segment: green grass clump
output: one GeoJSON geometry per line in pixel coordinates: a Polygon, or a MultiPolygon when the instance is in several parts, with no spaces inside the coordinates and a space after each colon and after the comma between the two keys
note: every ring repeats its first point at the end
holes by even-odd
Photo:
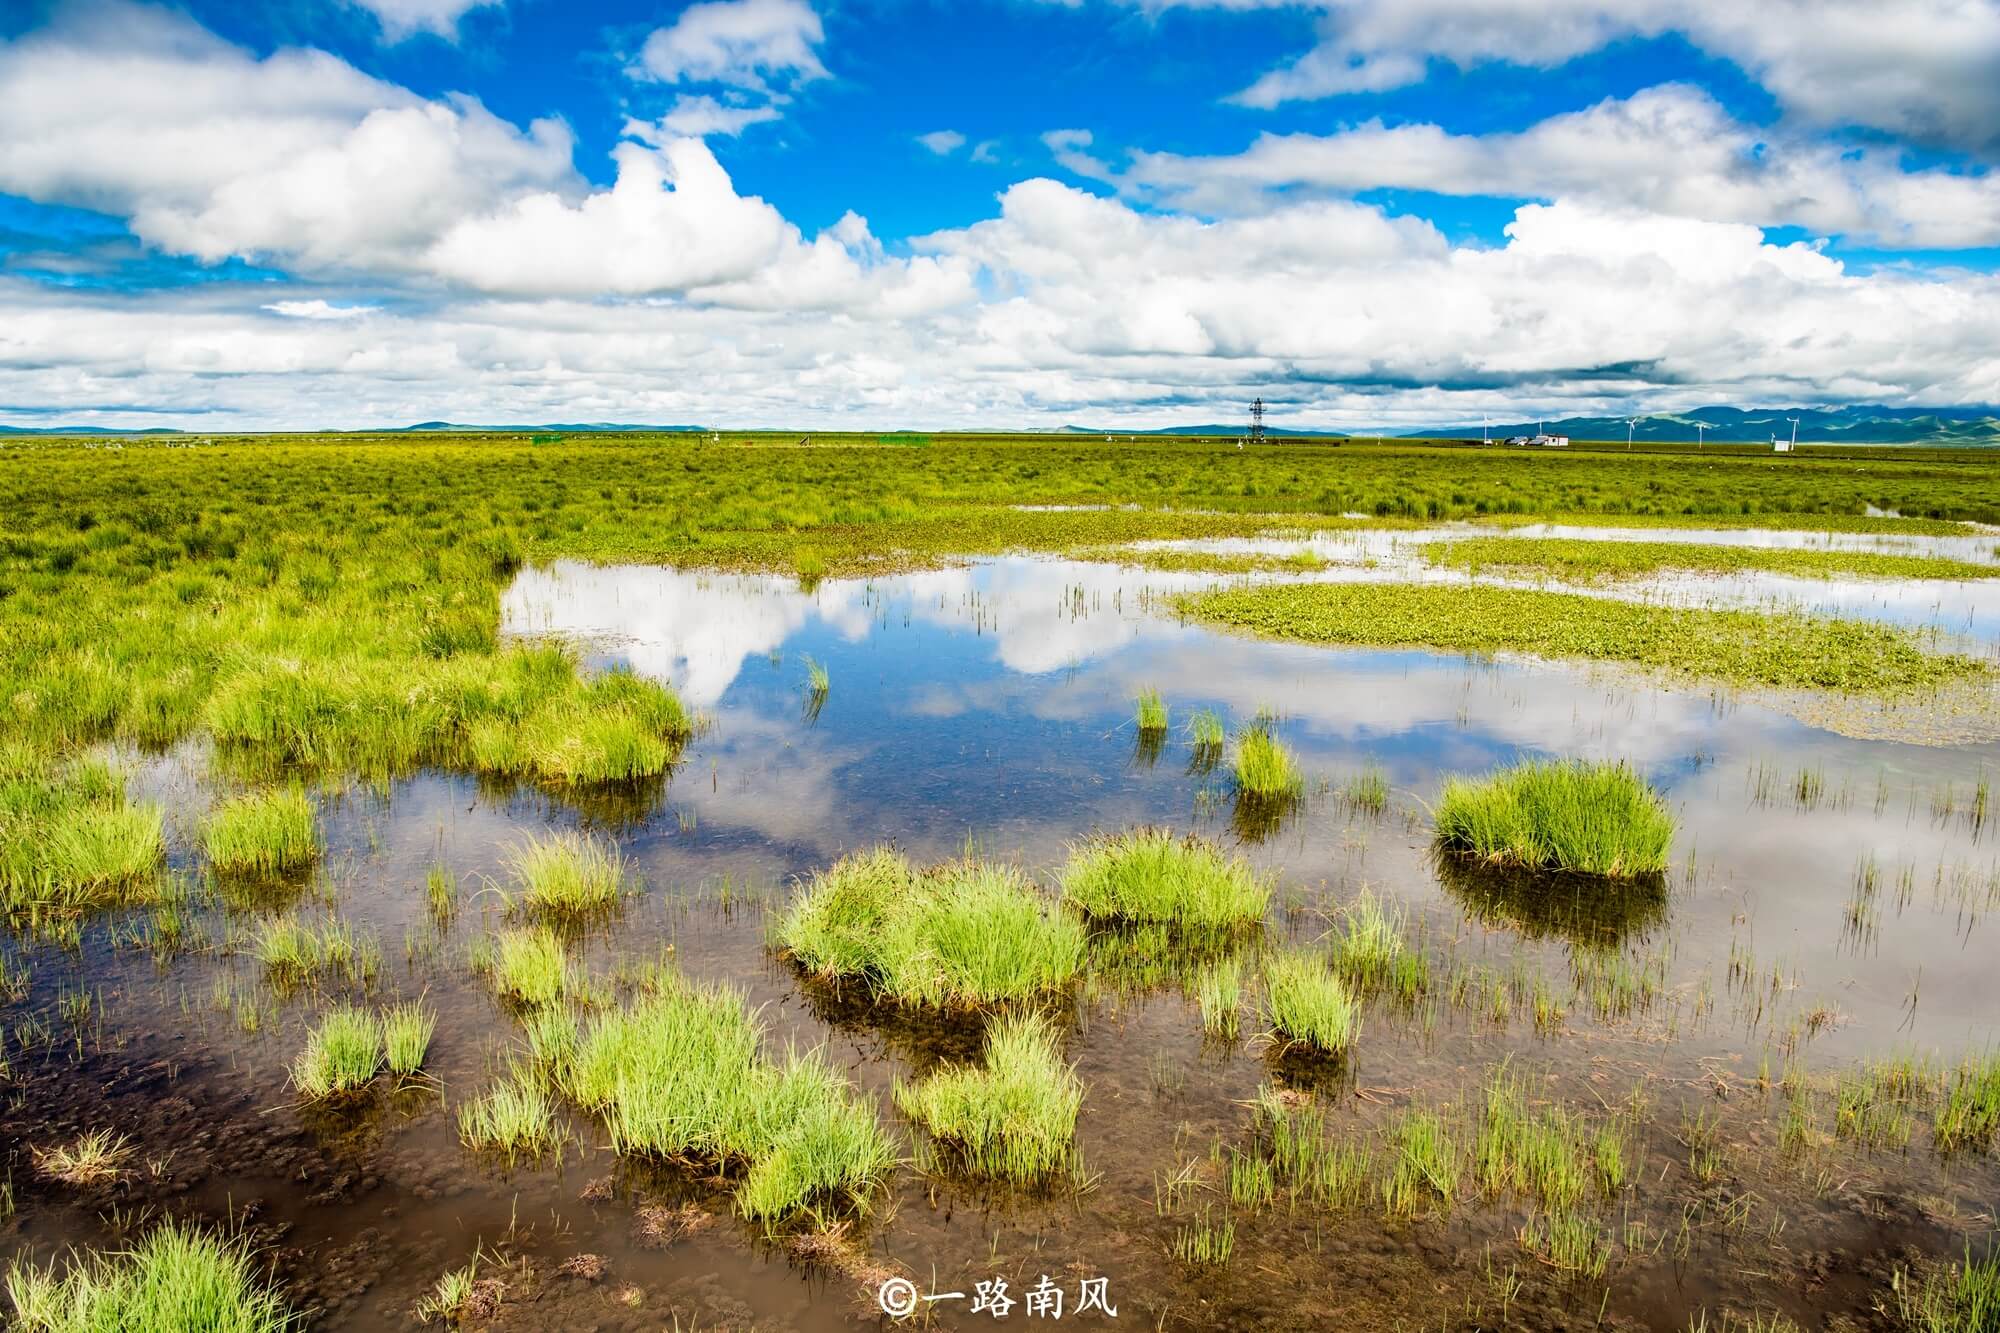
{"type": "Polygon", "coordinates": [[[1448,849],[1466,852],[1488,862],[1534,869],[1562,869],[1621,879],[1664,872],[1676,822],[1659,795],[1628,765],[1567,761],[1526,761],[1484,780],[1447,779],[1435,813],[1438,842],[1448,849]]]}
{"type": "Polygon", "coordinates": [[[0,906],[11,916],[32,921],[76,915],[133,899],[134,892],[152,881],[165,853],[163,812],[156,805],[127,803],[122,780],[108,765],[93,761],[58,763],[39,757],[18,743],[0,743],[0,906]]]}
{"type": "Polygon", "coordinates": [[[1521,652],[1543,657],[1620,662],[1689,676],[1755,686],[1836,690],[1865,695],[1894,695],[1993,677],[1992,665],[1963,654],[1932,651],[1921,634],[1871,623],[1787,613],[1678,607],[1559,592],[1492,587],[1403,584],[1316,583],[1255,586],[1181,595],[1172,601],[1177,610],[1193,619],[1276,638],[1320,644],[1401,645],[1455,652],[1521,652]]]}
{"type": "Polygon", "coordinates": [[[1558,1106],[1531,1109],[1519,1078],[1502,1068],[1489,1082],[1473,1155],[1473,1175],[1488,1198],[1511,1194],[1539,1203],[1555,1214],[1568,1214],[1595,1192],[1609,1193],[1625,1183],[1624,1144],[1616,1124],[1594,1127],[1558,1106]]]}
{"type": "Polygon", "coordinates": [[[706,1162],[743,1175],[736,1194],[739,1210],[752,1219],[774,1221],[805,1209],[864,1203],[896,1157],[871,1105],[817,1052],[791,1056],[780,1066],[760,1055],[762,1028],[734,990],[696,988],[671,976],[624,1008],[607,1012],[580,1035],[559,1076],[572,1099],[604,1118],[614,1150],[628,1154],[706,1162]]]}
{"type": "Polygon", "coordinates": [[[1204,968],[1197,974],[1194,986],[1195,997],[1199,1008],[1204,1034],[1226,1040],[1234,1039],[1238,1033],[1242,978],[1242,967],[1238,960],[1229,957],[1204,968]]]}
{"type": "Polygon", "coordinates": [[[505,997],[527,1006],[542,1006],[552,1004],[568,992],[572,984],[572,970],[560,938],[548,928],[505,929],[494,939],[488,964],[495,988],[505,997]]]}
{"type": "Polygon", "coordinates": [[[205,847],[212,864],[224,871],[261,874],[281,873],[307,866],[320,854],[312,805],[302,789],[294,787],[242,795],[223,802],[209,815],[204,832],[205,847]]]}
{"type": "Polygon", "coordinates": [[[1138,730],[1143,734],[1164,735],[1169,727],[1169,709],[1159,691],[1151,686],[1140,691],[1135,702],[1135,719],[1138,730]]]}
{"type": "Polygon", "coordinates": [[[1372,766],[1362,772],[1350,777],[1341,788],[1341,799],[1356,809],[1377,815],[1386,810],[1390,793],[1386,778],[1380,768],[1372,766]]]}
{"type": "Polygon", "coordinates": [[[1456,1199],[1464,1166],[1464,1153],[1444,1115],[1432,1110],[1411,1110],[1389,1130],[1390,1167],[1382,1182],[1383,1201],[1391,1215],[1413,1217],[1433,1202],[1448,1208],[1456,1199]]]}
{"type": "Polygon", "coordinates": [[[559,917],[579,917],[616,907],[626,885],[627,867],[616,846],[589,835],[559,832],[544,839],[530,836],[506,852],[505,862],[519,888],[521,905],[531,914],[559,917]]]}
{"type": "Polygon", "coordinates": [[[1967,1059],[1961,1064],[1936,1109],[1934,1117],[1934,1139],[1941,1152],[1991,1145],[2000,1127],[2000,1053],[1967,1059]]]}
{"type": "Polygon", "coordinates": [[[1219,753],[1226,742],[1225,724],[1220,714],[1210,708],[1196,710],[1190,717],[1187,726],[1189,743],[1198,751],[1219,753]]]}
{"type": "Polygon", "coordinates": [[[437,1025],[437,1014],[416,1001],[390,1007],[382,1014],[381,1027],[384,1053],[389,1070],[396,1075],[406,1077],[417,1072],[423,1064],[437,1025]]]}
{"type": "Polygon", "coordinates": [[[1983,1259],[1975,1259],[1968,1244],[1963,1263],[1933,1266],[1916,1273],[1899,1267],[1891,1278],[1897,1316],[1912,1333],[1991,1333],[2000,1327],[2000,1251],[1990,1251],[1983,1259]]]}
{"type": "Polygon", "coordinates": [[[919,871],[890,848],[847,856],[806,884],[775,928],[776,944],[808,970],[829,980],[859,979],[882,993],[912,1004],[962,1007],[1033,996],[1063,989],[1076,977],[1085,951],[1083,926],[1046,900],[1014,869],[966,859],[919,871]]]}
{"type": "Polygon", "coordinates": [[[358,1091],[373,1079],[382,1066],[382,1031],[376,1017],[367,1011],[346,1005],[330,1010],[312,1032],[292,1068],[292,1082],[307,1099],[316,1101],[358,1091]]]}
{"type": "Polygon", "coordinates": [[[147,1333],[287,1333],[303,1324],[264,1280],[248,1248],[198,1228],[169,1220],[152,1230],[132,1250],[109,1254],[90,1252],[59,1269],[16,1260],[7,1268],[6,1287],[15,1312],[13,1327],[23,1333],[107,1333],[111,1330],[143,1330],[147,1333]]]}
{"type": "Polygon", "coordinates": [[[358,984],[373,977],[380,963],[373,939],[358,937],[346,923],[327,919],[316,926],[292,912],[260,923],[254,947],[275,985],[289,986],[310,980],[325,971],[341,972],[358,984]]]}
{"type": "Polygon", "coordinates": [[[1092,917],[1141,922],[1162,922],[1193,929],[1231,928],[1260,920],[1268,904],[1272,888],[1244,860],[1228,856],[1211,841],[1193,836],[1177,839],[1167,830],[1143,829],[1074,846],[1061,876],[1064,899],[1092,917]]]}
{"type": "Polygon", "coordinates": [[[1016,1015],[997,1019],[991,1024],[979,1067],[951,1067],[914,1084],[897,1084],[894,1095],[898,1108],[951,1148],[959,1161],[975,1174],[1026,1185],[1044,1182],[1071,1165],[1076,1121],[1084,1091],[1072,1067],[1062,1060],[1055,1032],[1040,1015],[1016,1015]]]}
{"type": "Polygon", "coordinates": [[[1288,1042],[1331,1055],[1343,1055],[1358,1038],[1361,1009],[1345,983],[1316,956],[1294,952],[1275,955],[1264,963],[1264,1015],[1272,1030],[1288,1042]]]}
{"type": "Polygon", "coordinates": [[[1661,541],[1656,542],[1562,538],[1480,537],[1427,544],[1423,554],[1431,564],[1477,572],[1489,570],[1543,574],[1571,580],[1616,580],[1646,577],[1664,571],[1724,574],[1757,571],[1826,579],[1855,575],[1901,579],[1971,579],[2000,577],[2000,565],[1931,556],[1830,549],[1793,549],[1661,541]]]}
{"type": "Polygon", "coordinates": [[[459,1105],[457,1119],[461,1142],[472,1149],[497,1151],[511,1158],[520,1155],[538,1156],[560,1147],[566,1136],[555,1102],[541,1079],[517,1073],[482,1096],[459,1105]]]}
{"type": "Polygon", "coordinates": [[[1290,751],[1272,736],[1268,728],[1252,726],[1239,736],[1234,770],[1238,791],[1244,797],[1264,802],[1285,802],[1297,799],[1304,791],[1304,777],[1290,751]]]}

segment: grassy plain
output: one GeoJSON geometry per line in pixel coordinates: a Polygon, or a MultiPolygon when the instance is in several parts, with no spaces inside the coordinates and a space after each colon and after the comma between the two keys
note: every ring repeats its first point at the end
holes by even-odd
{"type": "Polygon", "coordinates": [[[1814,578],[1858,576],[1903,579],[1961,579],[2000,578],[2000,564],[1921,555],[1822,549],[1781,549],[1679,542],[1603,541],[1568,538],[1476,537],[1428,544],[1424,556],[1433,564],[1476,572],[1527,573],[1581,581],[1640,578],[1667,571],[1719,574],[1766,572],[1814,578]]]}

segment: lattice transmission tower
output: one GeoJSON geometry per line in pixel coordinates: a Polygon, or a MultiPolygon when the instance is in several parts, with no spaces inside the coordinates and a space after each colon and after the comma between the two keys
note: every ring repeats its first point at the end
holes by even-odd
{"type": "Polygon", "coordinates": [[[1253,443],[1263,443],[1266,438],[1265,420],[1266,408],[1265,402],[1260,396],[1253,401],[1250,410],[1251,423],[1249,433],[1249,440],[1253,443]]]}

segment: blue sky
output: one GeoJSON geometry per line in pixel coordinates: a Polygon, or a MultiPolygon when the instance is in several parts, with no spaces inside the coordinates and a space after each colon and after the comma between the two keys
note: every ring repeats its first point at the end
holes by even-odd
{"type": "Polygon", "coordinates": [[[1284,424],[1362,429],[1499,417],[1778,402],[1989,403],[2000,399],[2000,77],[2000,0],[1621,0],[959,0],[715,0],[693,5],[496,0],[263,0],[159,6],[116,0],[29,0],[0,14],[0,320],[0,421],[292,428],[552,419],[924,428],[1235,420],[1249,395],[1272,399],[1284,424]]]}

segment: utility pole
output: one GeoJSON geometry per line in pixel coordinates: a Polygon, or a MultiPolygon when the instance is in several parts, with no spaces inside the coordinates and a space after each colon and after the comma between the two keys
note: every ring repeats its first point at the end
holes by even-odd
{"type": "Polygon", "coordinates": [[[1265,424],[1266,404],[1260,396],[1254,400],[1250,410],[1251,420],[1249,437],[1252,443],[1263,443],[1266,437],[1265,424]]]}

